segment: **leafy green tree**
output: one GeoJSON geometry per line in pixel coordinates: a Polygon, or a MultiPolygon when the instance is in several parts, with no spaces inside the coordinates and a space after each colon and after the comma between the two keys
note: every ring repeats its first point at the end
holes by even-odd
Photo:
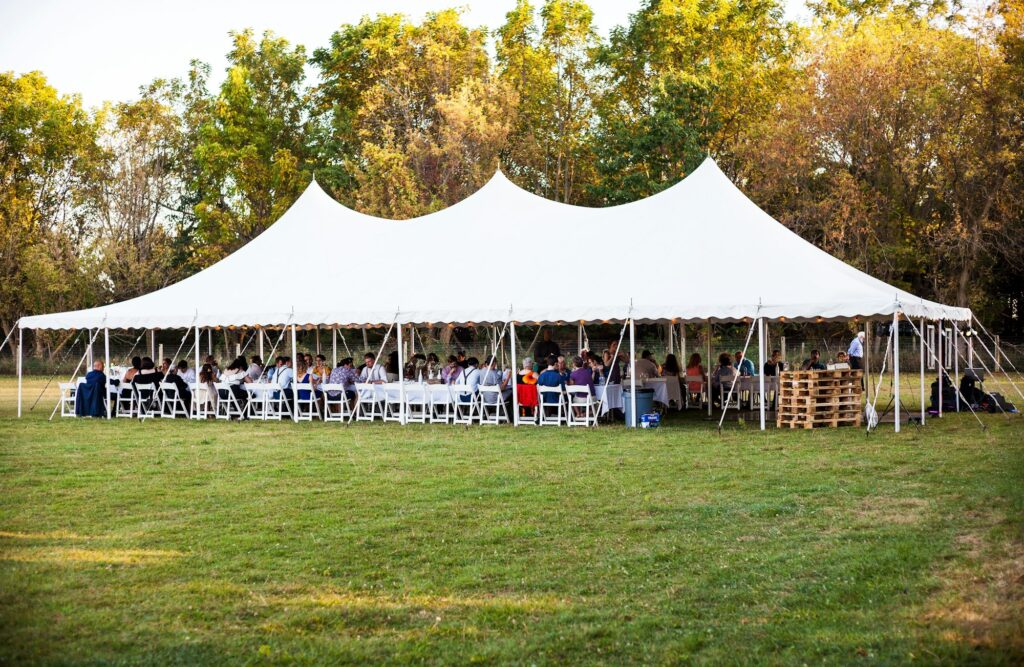
{"type": "Polygon", "coordinates": [[[38,71],[20,75],[0,72],[0,322],[6,331],[23,314],[76,308],[88,304],[96,282],[83,268],[83,256],[89,234],[87,209],[82,191],[100,178],[105,155],[99,143],[102,116],[84,110],[78,97],[60,95],[38,71]]]}
{"type": "Polygon", "coordinates": [[[531,191],[557,201],[583,203],[587,194],[585,187],[593,178],[593,162],[591,134],[594,124],[594,98],[596,94],[595,57],[600,42],[592,25],[592,11],[583,1],[549,0],[538,10],[527,0],[519,0],[515,8],[506,15],[506,23],[495,32],[498,75],[516,94],[519,103],[513,128],[503,152],[505,166],[512,178],[531,191]]]}
{"type": "MultiPolygon", "coordinates": [[[[195,167],[191,188],[200,197],[194,208],[196,223],[193,235],[193,260],[200,265],[209,264],[254,238],[282,215],[307,185],[312,175],[314,154],[307,131],[309,120],[307,91],[304,86],[305,49],[267,32],[258,40],[248,30],[232,34],[234,45],[228,55],[229,65],[226,79],[212,100],[193,93],[191,97],[197,132],[194,142],[195,167]]],[[[196,72],[196,82],[202,81],[202,72],[196,72]]]]}

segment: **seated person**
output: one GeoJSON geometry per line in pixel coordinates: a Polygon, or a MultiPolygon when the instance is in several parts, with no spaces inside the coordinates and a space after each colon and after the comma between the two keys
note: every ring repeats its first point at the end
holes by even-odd
{"type": "Polygon", "coordinates": [[[810,352],[810,357],[803,362],[800,369],[804,371],[809,370],[826,370],[825,364],[821,362],[819,350],[815,349],[810,352]]]}
{"type": "Polygon", "coordinates": [[[515,380],[517,384],[517,398],[519,405],[519,411],[520,417],[533,417],[538,403],[538,398],[536,386],[538,377],[533,368],[533,358],[527,357],[522,360],[522,367],[516,374],[515,380]]]}
{"type": "Polygon", "coordinates": [[[558,355],[555,368],[563,378],[563,385],[568,382],[571,373],[567,366],[566,359],[564,355],[558,355]]]}
{"type": "Polygon", "coordinates": [[[737,351],[735,354],[735,360],[734,365],[741,376],[752,376],[756,375],[756,370],[753,364],[750,360],[745,358],[743,351],[737,351]]]}
{"type": "MultiPolygon", "coordinates": [[[[359,379],[354,368],[354,360],[350,357],[345,357],[331,373],[329,377],[329,384],[342,385],[346,397],[351,400],[355,398],[355,382],[359,379]]],[[[328,396],[335,399],[339,397],[339,392],[335,391],[329,391],[328,396]]]]}
{"type": "MultiPolygon", "coordinates": [[[[488,355],[480,372],[479,386],[498,386],[502,391],[502,395],[504,399],[504,385],[503,387],[504,376],[503,372],[497,367],[497,361],[493,355],[488,355]]],[[[483,395],[486,402],[493,403],[497,400],[493,392],[489,392],[483,395]]]]}
{"type": "Polygon", "coordinates": [[[446,361],[446,365],[440,372],[440,378],[444,384],[453,384],[459,373],[461,372],[462,368],[459,364],[457,357],[453,355],[449,355],[446,361]]]}
{"type": "Polygon", "coordinates": [[[143,411],[148,411],[154,409],[154,402],[159,384],[164,380],[164,374],[155,368],[155,365],[152,359],[145,356],[142,360],[141,370],[133,377],[131,384],[134,390],[137,394],[141,402],[143,411]]]}
{"type": "Polygon", "coordinates": [[[763,365],[763,374],[768,377],[773,377],[778,375],[785,370],[785,362],[782,361],[781,356],[781,351],[777,349],[772,351],[770,360],[763,365]]]}
{"type": "Polygon", "coordinates": [[[317,379],[317,383],[322,383],[327,382],[331,371],[330,370],[326,363],[326,357],[320,353],[315,356],[315,364],[311,371],[311,372],[317,379]]]}
{"type": "Polygon", "coordinates": [[[220,380],[221,371],[219,367],[216,359],[211,355],[207,355],[204,360],[204,364],[209,364],[211,367],[215,383],[220,380]]]}
{"type": "Polygon", "coordinates": [[[124,383],[130,383],[133,378],[138,371],[141,370],[141,365],[142,359],[138,356],[134,356],[131,361],[131,367],[126,370],[121,380],[124,383]]]}
{"type": "Polygon", "coordinates": [[[681,373],[681,371],[677,357],[673,354],[667,354],[665,362],[662,371],[663,376],[668,377],[678,377],[681,373]]]}
{"type": "MultiPolygon", "coordinates": [[[[565,381],[562,375],[557,369],[557,357],[552,355],[547,358],[548,366],[539,376],[537,380],[537,385],[545,387],[558,387],[564,389],[565,381]]],[[[554,403],[558,400],[556,395],[547,393],[544,403],[554,403]]]]}
{"type": "MultiPolygon", "coordinates": [[[[702,359],[699,353],[693,353],[688,362],[686,370],[686,375],[695,377],[700,376],[704,382],[708,379],[702,364],[702,359]]],[[[687,388],[690,393],[697,393],[702,391],[702,381],[690,381],[687,388]]]]}
{"type": "Polygon", "coordinates": [[[730,379],[738,375],[732,365],[732,356],[727,352],[723,352],[718,357],[718,365],[711,374],[711,386],[717,392],[722,383],[723,379],[730,379]]]}
{"type": "Polygon", "coordinates": [[[214,384],[216,380],[211,364],[204,364],[199,373],[198,378],[198,383],[193,399],[197,407],[197,413],[205,409],[207,415],[215,414],[217,409],[217,393],[214,384]]]}
{"type": "Polygon", "coordinates": [[[652,353],[648,350],[644,350],[641,355],[640,359],[636,361],[635,367],[638,381],[642,381],[647,379],[659,377],[659,372],[656,364],[653,360],[652,353]]]}
{"type": "Polygon", "coordinates": [[[192,396],[192,392],[191,385],[185,381],[179,369],[184,365],[187,371],[187,362],[181,361],[175,371],[167,374],[164,379],[164,382],[174,384],[177,390],[178,395],[181,399],[187,412],[190,412],[192,396]]]}
{"type": "Polygon", "coordinates": [[[275,382],[281,389],[281,395],[283,396],[289,412],[291,411],[292,401],[294,396],[292,386],[294,382],[294,371],[292,367],[292,359],[287,356],[282,356],[282,364],[275,375],[275,382]]]}
{"type": "Polygon", "coordinates": [[[265,370],[265,381],[269,383],[276,382],[277,374],[284,365],[284,357],[279,355],[275,359],[274,365],[265,370]]]}
{"type": "Polygon", "coordinates": [[[837,353],[835,362],[827,366],[828,370],[843,370],[850,369],[849,358],[847,352],[841,351],[837,353]]]}
{"type": "Polygon", "coordinates": [[[106,417],[108,408],[107,383],[107,378],[104,372],[104,362],[98,360],[93,363],[93,369],[87,373],[84,383],[78,383],[75,400],[75,415],[81,417],[106,417]]]}
{"type": "Polygon", "coordinates": [[[190,388],[196,383],[196,374],[195,369],[190,368],[186,360],[182,359],[177,365],[176,370],[176,375],[182,379],[190,388]]]}
{"type": "Polygon", "coordinates": [[[263,374],[263,360],[257,355],[255,355],[250,358],[250,363],[247,372],[247,382],[257,382],[263,374]]]}
{"type": "Polygon", "coordinates": [[[573,358],[574,369],[571,373],[569,379],[569,384],[576,386],[587,386],[592,394],[594,394],[594,377],[592,369],[586,367],[585,362],[581,355],[573,358]]]}
{"type": "MultiPolygon", "coordinates": [[[[474,357],[469,357],[466,361],[466,367],[461,369],[458,376],[453,384],[457,386],[464,385],[470,387],[473,395],[475,395],[480,384],[481,374],[478,368],[478,360],[474,357]]],[[[463,402],[470,402],[472,398],[466,395],[462,395],[459,399],[463,402]]]]}
{"type": "Polygon", "coordinates": [[[221,381],[227,385],[227,390],[221,390],[221,394],[220,398],[227,399],[227,392],[230,392],[236,400],[244,415],[245,413],[249,395],[242,385],[248,380],[248,365],[244,357],[240,356],[233,361],[226,370],[221,374],[221,381]]]}
{"type": "Polygon", "coordinates": [[[359,375],[359,381],[363,383],[382,384],[387,382],[387,372],[383,365],[376,363],[376,355],[371,352],[367,352],[364,356],[365,365],[359,375]]]}
{"type": "MultiPolygon", "coordinates": [[[[304,359],[299,361],[296,375],[299,379],[295,382],[299,384],[310,384],[312,387],[312,396],[320,406],[322,415],[322,404],[323,392],[318,388],[321,383],[319,378],[308,368],[304,359]]],[[[303,389],[298,390],[298,399],[302,401],[308,401],[311,397],[311,390],[303,389]]]]}
{"type": "Polygon", "coordinates": [[[426,363],[424,371],[424,380],[428,382],[442,379],[440,377],[441,368],[439,357],[434,353],[429,353],[426,358],[426,363]]]}

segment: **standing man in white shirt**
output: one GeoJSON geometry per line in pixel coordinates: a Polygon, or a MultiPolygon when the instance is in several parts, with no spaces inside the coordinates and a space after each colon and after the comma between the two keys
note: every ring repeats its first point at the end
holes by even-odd
{"type": "Polygon", "coordinates": [[[865,338],[865,332],[861,331],[854,338],[851,342],[847,351],[849,362],[851,369],[863,369],[863,345],[865,338]]]}
{"type": "Polygon", "coordinates": [[[376,355],[369,351],[364,357],[365,367],[360,371],[359,379],[361,383],[384,384],[387,380],[386,370],[383,365],[376,364],[376,355]]]}

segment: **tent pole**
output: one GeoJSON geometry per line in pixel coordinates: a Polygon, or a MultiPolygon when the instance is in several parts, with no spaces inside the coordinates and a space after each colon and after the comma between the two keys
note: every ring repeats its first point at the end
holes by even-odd
{"type": "Polygon", "coordinates": [[[212,356],[213,349],[212,336],[212,327],[207,329],[208,356],[212,356]]]}
{"type": "Polygon", "coordinates": [[[316,324],[316,353],[317,355],[321,354],[320,326],[316,324]]]}
{"type": "Polygon", "coordinates": [[[758,363],[761,368],[758,374],[759,390],[759,408],[760,430],[766,430],[765,397],[765,384],[764,369],[765,347],[764,318],[760,317],[758,320],[758,340],[759,350],[758,363]]]}
{"type": "Polygon", "coordinates": [[[267,361],[264,356],[264,330],[262,326],[257,329],[258,343],[258,353],[260,358],[263,362],[265,367],[267,361]]]}
{"type": "Polygon", "coordinates": [[[893,316],[893,330],[892,334],[893,342],[893,364],[894,386],[894,411],[895,417],[894,432],[900,433],[900,385],[899,362],[899,311],[895,310],[893,316]]]}
{"type": "Polygon", "coordinates": [[[367,327],[366,329],[365,325],[362,329],[362,335],[364,347],[365,352],[370,350],[368,339],[367,327]]]}
{"type": "Polygon", "coordinates": [[[510,323],[511,335],[510,339],[511,351],[512,375],[511,381],[512,383],[512,394],[513,424],[515,428],[519,425],[518,381],[518,370],[519,372],[517,357],[516,344],[515,323],[510,314],[510,323]]]}
{"type": "Polygon", "coordinates": [[[93,330],[90,328],[88,329],[89,339],[87,351],[87,367],[91,370],[94,361],[93,356],[93,341],[94,337],[93,330]]]}
{"type": "Polygon", "coordinates": [[[583,348],[583,325],[581,320],[578,324],[578,338],[577,355],[581,352],[583,348]]]}
{"type": "Polygon", "coordinates": [[[870,352],[871,320],[865,320],[864,325],[865,339],[863,349],[863,371],[865,379],[865,397],[867,402],[870,403],[871,397],[870,360],[870,352]]]}
{"type": "Polygon", "coordinates": [[[405,353],[403,339],[403,326],[396,313],[397,344],[398,356],[398,365],[397,372],[398,376],[400,405],[399,412],[399,424],[406,425],[405,400],[405,380],[404,376],[405,358],[405,353]]]}
{"type": "Polygon", "coordinates": [[[679,361],[683,364],[683,369],[685,372],[685,367],[687,363],[687,343],[685,323],[680,322],[679,327],[680,353],[679,361]]]}
{"type": "Polygon", "coordinates": [[[960,381],[959,372],[959,324],[954,320],[953,333],[953,354],[956,412],[960,413],[960,396],[959,385],[960,381]]]}
{"type": "MultiPolygon", "coordinates": [[[[110,402],[110,396],[109,373],[111,372],[110,365],[110,351],[109,328],[104,328],[104,367],[106,379],[104,389],[104,403],[106,410],[106,417],[109,421],[111,417],[110,402]]],[[[151,343],[152,346],[152,338],[151,343]]]]}
{"type": "Polygon", "coordinates": [[[945,357],[943,353],[944,337],[943,330],[944,324],[944,320],[940,319],[937,323],[937,345],[936,349],[938,376],[938,395],[937,393],[938,402],[937,406],[938,410],[938,417],[941,419],[943,415],[942,402],[943,404],[943,384],[942,380],[944,375],[945,357]]]}
{"type": "Polygon", "coordinates": [[[152,329],[148,329],[148,334],[150,354],[150,358],[156,361],[157,359],[156,352],[155,331],[152,329]]]}
{"type": "Polygon", "coordinates": [[[631,316],[629,320],[630,332],[630,369],[631,409],[631,422],[629,426],[634,428],[637,426],[636,383],[635,360],[635,321],[631,316]]]}
{"type": "Polygon", "coordinates": [[[925,375],[925,345],[924,341],[925,323],[925,319],[921,317],[920,324],[920,375],[919,379],[920,391],[920,416],[921,424],[924,425],[926,420],[925,375]]]}
{"type": "Polygon", "coordinates": [[[194,387],[192,400],[193,416],[198,420],[199,416],[198,395],[198,391],[200,379],[200,359],[201,331],[199,326],[195,326],[195,341],[194,364],[195,383],[194,387]]]}
{"type": "Polygon", "coordinates": [[[337,326],[332,324],[332,369],[338,366],[337,351],[337,326]]]}
{"type": "Polygon", "coordinates": [[[293,392],[292,409],[292,414],[293,422],[297,424],[298,418],[297,407],[298,403],[297,396],[297,392],[295,389],[295,384],[299,379],[297,376],[297,342],[296,325],[292,323],[291,330],[291,354],[293,366],[293,373],[292,388],[293,392]]]}
{"type": "Polygon", "coordinates": [[[708,417],[712,417],[712,401],[710,380],[711,370],[711,342],[712,326],[709,318],[706,325],[706,356],[704,364],[706,378],[704,381],[707,401],[708,417]]]}
{"type": "Polygon", "coordinates": [[[18,336],[17,371],[17,415],[19,419],[22,415],[22,391],[23,361],[23,330],[18,322],[18,336]]]}

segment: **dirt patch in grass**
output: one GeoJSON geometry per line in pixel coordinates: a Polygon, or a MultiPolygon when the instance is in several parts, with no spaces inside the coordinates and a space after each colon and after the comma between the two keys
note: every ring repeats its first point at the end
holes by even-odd
{"type": "Polygon", "coordinates": [[[853,513],[856,518],[876,524],[886,524],[907,525],[921,522],[928,514],[931,504],[930,500],[914,497],[869,496],[863,499],[853,513]]]}
{"type": "Polygon", "coordinates": [[[975,649],[987,649],[1024,659],[1024,544],[1016,542],[990,546],[979,534],[967,533],[956,538],[956,547],[964,557],[940,573],[941,591],[927,604],[923,619],[926,624],[937,628],[944,640],[968,646],[975,649]]]}

